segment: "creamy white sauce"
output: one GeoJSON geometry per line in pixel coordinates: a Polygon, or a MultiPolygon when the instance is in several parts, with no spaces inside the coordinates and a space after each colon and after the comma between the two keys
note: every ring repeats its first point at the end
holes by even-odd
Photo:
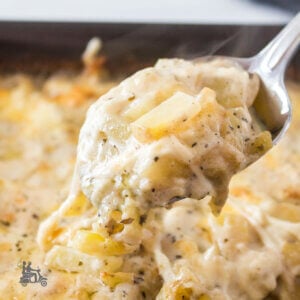
{"type": "Polygon", "coordinates": [[[161,60],[153,67],[138,72],[104,95],[90,108],[80,134],[77,160],[82,189],[95,206],[102,210],[109,206],[116,208],[119,204],[117,199],[122,198],[127,192],[142,208],[165,205],[179,199],[189,197],[200,199],[207,195],[213,196],[212,205],[219,211],[227,197],[229,180],[231,176],[261,156],[272,145],[270,133],[264,132],[265,137],[261,139],[262,132],[249,110],[254,100],[259,87],[259,82],[255,75],[251,77],[237,65],[224,60],[197,63],[176,59],[161,60]]]}
{"type": "MultiPolygon", "coordinates": [[[[263,299],[271,293],[279,294],[287,299],[297,299],[295,278],[300,273],[297,252],[300,228],[300,222],[284,221],[277,209],[279,204],[263,192],[264,188],[272,190],[277,185],[267,184],[256,190],[254,180],[266,173],[272,176],[272,167],[265,165],[266,159],[259,162],[237,177],[232,184],[232,193],[227,200],[227,188],[232,175],[260,157],[271,145],[270,135],[259,127],[249,111],[258,89],[257,77],[250,78],[247,73],[225,61],[219,61],[207,64],[186,62],[182,60],[160,60],[155,67],[140,71],[100,98],[90,109],[80,134],[76,170],[70,195],[64,204],[41,225],[38,236],[39,243],[47,252],[46,263],[51,267],[80,274],[91,271],[97,279],[103,273],[125,272],[142,279],[131,282],[122,282],[112,288],[93,282],[93,299],[105,299],[110,296],[116,299],[245,299],[263,299]],[[148,130],[139,119],[179,92],[185,93],[197,103],[197,98],[206,86],[216,92],[216,99],[209,102],[213,110],[189,120],[189,125],[181,127],[176,119],[169,127],[162,123],[159,131],[148,130]],[[55,257],[57,246],[67,247],[71,255],[80,254],[74,245],[74,236],[82,229],[99,233],[109,240],[120,242],[134,250],[128,254],[102,257],[98,255],[84,253],[84,258],[92,264],[84,269],[75,262],[66,262],[55,257]],[[73,218],[67,218],[68,211],[73,208],[81,188],[94,207],[73,218]],[[107,270],[103,261],[117,258],[123,262],[118,268],[107,270]],[[186,198],[168,205],[169,200],[177,196],[186,198]],[[59,237],[53,237],[53,231],[63,230],[59,237]],[[228,199],[220,215],[215,214],[228,199]],[[117,211],[121,215],[119,220],[112,217],[117,211]],[[123,228],[114,232],[114,225],[123,228]]],[[[152,125],[161,121],[154,118],[152,125]]],[[[178,112],[168,114],[178,116],[178,112]]],[[[91,288],[85,280],[86,288],[91,288]]]]}

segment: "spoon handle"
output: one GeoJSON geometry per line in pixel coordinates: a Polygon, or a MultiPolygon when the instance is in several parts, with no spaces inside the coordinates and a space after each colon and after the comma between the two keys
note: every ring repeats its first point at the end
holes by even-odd
{"type": "Polygon", "coordinates": [[[287,65],[289,61],[297,49],[300,41],[300,13],[298,13],[281,31],[268,45],[257,54],[254,60],[255,61],[255,65],[250,66],[250,69],[254,70],[258,67],[262,70],[267,73],[271,72],[275,75],[279,76],[283,76],[287,65]]]}

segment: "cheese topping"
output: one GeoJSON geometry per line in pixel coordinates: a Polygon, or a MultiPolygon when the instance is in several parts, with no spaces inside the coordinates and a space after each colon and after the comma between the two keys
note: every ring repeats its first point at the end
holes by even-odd
{"type": "Polygon", "coordinates": [[[207,173],[209,167],[224,170],[220,177],[228,184],[229,177],[263,154],[270,146],[270,135],[262,132],[249,109],[257,91],[256,79],[224,61],[205,64],[187,62],[180,60],[161,60],[155,67],[141,71],[104,95],[91,108],[80,136],[78,158],[69,194],[64,201],[75,162],[77,135],[87,107],[113,85],[99,69],[100,58],[95,69],[89,59],[89,69],[79,76],[72,77],[57,75],[35,85],[35,79],[28,76],[1,78],[0,93],[0,233],[0,295],[8,299],[192,299],[200,300],[217,299],[300,299],[300,247],[299,171],[300,89],[290,85],[294,107],[294,119],[287,136],[261,159],[233,178],[229,188],[229,194],[220,214],[214,214],[222,205],[226,194],[207,173]],[[24,288],[19,282],[23,260],[32,262],[33,268],[39,266],[43,275],[47,277],[48,285],[29,284],[24,288]],[[168,204],[169,200],[177,196],[187,198],[168,204]],[[209,118],[206,104],[214,110],[209,118]],[[208,152],[216,158],[208,161],[208,152]],[[181,125],[183,114],[188,119],[181,125]],[[240,162],[228,171],[233,162],[240,162]],[[225,148],[232,156],[225,155],[225,148]],[[177,103],[183,103],[178,111],[177,103]],[[197,179],[193,178],[194,168],[197,179]]]}
{"type": "Polygon", "coordinates": [[[262,131],[249,111],[259,89],[259,79],[255,76],[251,76],[232,62],[221,60],[197,63],[176,59],[159,60],[155,66],[138,72],[100,98],[89,110],[86,121],[81,130],[78,149],[78,168],[82,188],[87,197],[101,211],[118,208],[126,195],[132,197],[142,208],[160,206],[188,197],[200,199],[207,195],[212,196],[212,206],[219,212],[227,197],[229,180],[233,174],[244,168],[265,153],[272,145],[271,136],[268,132],[262,131]]]}

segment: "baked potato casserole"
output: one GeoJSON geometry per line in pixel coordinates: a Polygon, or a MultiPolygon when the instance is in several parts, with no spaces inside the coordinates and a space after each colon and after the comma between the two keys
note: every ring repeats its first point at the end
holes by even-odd
{"type": "Polygon", "coordinates": [[[91,45],[84,57],[85,67],[81,75],[56,74],[44,79],[22,74],[0,77],[0,299],[194,299],[198,300],[239,299],[300,299],[300,136],[300,88],[290,83],[289,88],[294,108],[294,118],[290,129],[282,141],[262,158],[232,178],[228,191],[229,180],[236,173],[263,155],[272,145],[271,136],[257,120],[251,108],[259,87],[259,81],[228,61],[202,62],[190,62],[178,59],[160,59],[154,67],[142,70],[119,84],[108,76],[102,65],[104,59],[94,56],[96,52],[91,45]],[[39,267],[48,282],[44,287],[36,283],[23,286],[19,281],[24,261],[39,267]]]}

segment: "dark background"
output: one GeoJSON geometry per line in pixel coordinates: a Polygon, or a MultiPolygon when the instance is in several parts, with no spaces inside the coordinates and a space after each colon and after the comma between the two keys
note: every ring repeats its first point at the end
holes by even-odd
{"type": "MultiPolygon", "coordinates": [[[[0,73],[17,71],[41,74],[48,74],[56,70],[73,71],[79,70],[82,66],[80,58],[89,39],[96,36],[101,38],[104,42],[103,52],[107,58],[107,68],[115,75],[122,74],[127,75],[142,67],[153,64],[158,57],[172,57],[193,58],[205,55],[218,54],[245,57],[253,55],[261,49],[278,33],[282,26],[250,25],[239,26],[235,25],[200,25],[144,24],[90,23],[5,22],[0,22],[0,73]]],[[[299,51],[293,60],[288,72],[295,80],[300,78],[300,56],[299,51]]]]}

